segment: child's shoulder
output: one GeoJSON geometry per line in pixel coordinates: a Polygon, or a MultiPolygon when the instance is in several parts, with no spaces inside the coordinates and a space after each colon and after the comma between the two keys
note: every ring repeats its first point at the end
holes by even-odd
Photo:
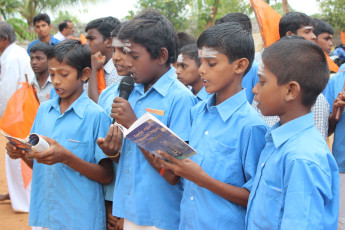
{"type": "Polygon", "coordinates": [[[99,100],[106,98],[109,96],[113,95],[114,93],[114,92],[118,91],[119,85],[120,83],[119,82],[115,84],[108,87],[102,91],[99,97],[99,100]]]}

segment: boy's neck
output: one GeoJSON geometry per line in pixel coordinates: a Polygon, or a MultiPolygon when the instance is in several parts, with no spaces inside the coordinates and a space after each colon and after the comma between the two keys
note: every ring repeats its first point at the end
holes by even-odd
{"type": "Polygon", "coordinates": [[[199,93],[203,86],[203,83],[201,79],[199,79],[199,80],[195,82],[192,84],[191,85],[191,86],[193,90],[193,94],[196,95],[199,93]]]}
{"type": "Polygon", "coordinates": [[[215,92],[216,99],[215,103],[215,107],[216,106],[220,104],[228,99],[242,90],[242,85],[241,81],[235,81],[227,87],[221,90],[222,91],[215,92]]]}
{"type": "Polygon", "coordinates": [[[147,92],[161,77],[170,70],[171,67],[169,66],[165,66],[164,64],[164,68],[162,65],[162,68],[156,72],[156,76],[152,78],[150,82],[144,83],[144,92],[147,92]]]}
{"type": "Polygon", "coordinates": [[[311,107],[309,107],[305,106],[300,103],[294,103],[289,105],[287,105],[285,110],[286,112],[281,115],[279,115],[281,125],[283,125],[295,119],[305,115],[311,112],[311,107]]]}
{"type": "Polygon", "coordinates": [[[47,80],[49,76],[49,71],[47,70],[46,72],[38,74],[37,73],[36,77],[40,90],[43,87],[47,80]]]}
{"type": "Polygon", "coordinates": [[[40,37],[40,41],[42,42],[49,43],[51,39],[51,35],[49,33],[49,35],[44,37],[40,37]]]}
{"type": "Polygon", "coordinates": [[[79,91],[74,93],[74,94],[67,98],[61,98],[59,105],[60,107],[60,111],[62,115],[73,103],[75,101],[80,97],[83,92],[83,88],[82,88],[78,90],[79,91]]]}

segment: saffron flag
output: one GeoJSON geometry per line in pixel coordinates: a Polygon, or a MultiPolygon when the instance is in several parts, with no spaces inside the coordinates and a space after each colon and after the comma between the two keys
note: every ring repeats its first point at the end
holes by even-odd
{"type": "Polygon", "coordinates": [[[97,73],[97,80],[98,90],[100,94],[106,87],[104,72],[103,68],[102,68],[98,70],[97,73]]]}
{"type": "MultiPolygon", "coordinates": [[[[24,139],[25,137],[29,135],[39,106],[39,102],[37,100],[33,89],[29,83],[25,82],[21,82],[22,87],[17,90],[8,101],[6,109],[0,121],[0,128],[10,135],[16,137],[24,139]]],[[[21,165],[24,187],[27,188],[28,184],[31,182],[32,171],[22,160],[21,165]]]]}
{"type": "Polygon", "coordinates": [[[341,32],[341,39],[344,46],[345,44],[345,34],[342,30],[341,32]]]}
{"type": "Polygon", "coordinates": [[[329,69],[330,69],[330,71],[337,73],[339,69],[339,66],[336,64],[335,63],[329,56],[326,52],[325,54],[328,65],[329,69]]]}
{"type": "Polygon", "coordinates": [[[265,1],[261,0],[250,0],[254,12],[260,29],[260,31],[265,47],[267,47],[280,39],[279,30],[279,23],[281,16],[278,12],[277,12],[268,4],[265,1]]]}

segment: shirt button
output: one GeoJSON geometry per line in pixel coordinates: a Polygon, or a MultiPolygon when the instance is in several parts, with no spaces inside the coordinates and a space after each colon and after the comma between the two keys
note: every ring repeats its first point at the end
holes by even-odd
{"type": "Polygon", "coordinates": [[[131,150],[131,146],[128,146],[128,150],[131,150]]]}
{"type": "Polygon", "coordinates": [[[265,163],[261,163],[263,164],[260,166],[264,167],[265,163]]]}
{"type": "Polygon", "coordinates": [[[192,195],[190,199],[193,201],[194,199],[194,197],[192,195]]]}
{"type": "Polygon", "coordinates": [[[53,184],[48,185],[52,188],[53,188],[53,184]]]}
{"type": "Polygon", "coordinates": [[[131,194],[129,193],[131,192],[126,192],[127,195],[131,194]]]}
{"type": "Polygon", "coordinates": [[[209,133],[209,131],[205,131],[205,135],[208,135],[209,133]]]}
{"type": "Polygon", "coordinates": [[[138,101],[138,104],[141,104],[141,101],[138,101]]]}
{"type": "Polygon", "coordinates": [[[129,172],[128,168],[126,171],[127,175],[129,172]]]}
{"type": "Polygon", "coordinates": [[[50,205],[50,209],[53,210],[54,208],[54,206],[52,205],[50,205]]]}

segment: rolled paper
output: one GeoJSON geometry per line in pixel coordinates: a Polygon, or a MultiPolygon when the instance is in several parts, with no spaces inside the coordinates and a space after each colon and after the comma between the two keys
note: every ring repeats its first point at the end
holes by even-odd
{"type": "Polygon", "coordinates": [[[32,145],[31,149],[35,152],[40,152],[44,151],[49,148],[49,145],[47,141],[42,138],[42,137],[37,134],[33,133],[35,134],[30,134],[26,139],[26,141],[32,145]]]}

